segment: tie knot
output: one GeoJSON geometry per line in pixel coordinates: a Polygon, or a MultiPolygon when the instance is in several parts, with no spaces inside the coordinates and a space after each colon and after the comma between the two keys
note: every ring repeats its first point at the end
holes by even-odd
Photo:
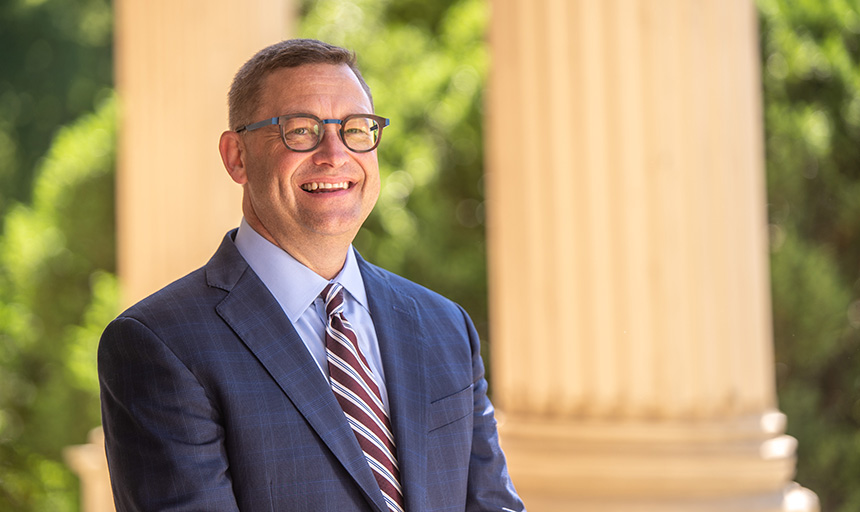
{"type": "Polygon", "coordinates": [[[343,307],[343,286],[336,282],[332,282],[327,285],[321,294],[321,296],[325,304],[327,317],[339,312],[343,307]]]}

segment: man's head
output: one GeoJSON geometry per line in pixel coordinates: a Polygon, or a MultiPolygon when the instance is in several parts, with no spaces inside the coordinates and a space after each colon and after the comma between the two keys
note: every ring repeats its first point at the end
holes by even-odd
{"type": "MultiPolygon", "coordinates": [[[[344,132],[341,121],[374,113],[368,87],[355,67],[355,60],[352,52],[317,41],[297,40],[280,43],[263,50],[244,65],[237,75],[230,93],[230,121],[232,129],[222,133],[219,148],[225,167],[233,180],[243,187],[243,214],[248,223],[264,237],[322,276],[330,279],[341,269],[349,246],[379,197],[380,183],[376,149],[349,149],[345,143],[361,136],[360,126],[344,132]],[[312,129],[307,125],[287,130],[285,122],[296,117],[323,120],[312,129]],[[288,139],[306,138],[308,133],[319,134],[318,145],[288,147],[288,139]],[[258,122],[275,119],[275,124],[258,122]]],[[[382,133],[380,127],[367,133],[382,133]]]]}
{"type": "Polygon", "coordinates": [[[234,77],[228,96],[229,116],[229,129],[234,130],[242,126],[258,121],[255,117],[259,104],[259,98],[265,78],[274,71],[281,68],[293,68],[307,64],[318,64],[347,65],[354,73],[373,106],[372,95],[357,66],[354,52],[321,41],[310,39],[290,39],[272,45],[260,51],[244,64],[234,77]]]}

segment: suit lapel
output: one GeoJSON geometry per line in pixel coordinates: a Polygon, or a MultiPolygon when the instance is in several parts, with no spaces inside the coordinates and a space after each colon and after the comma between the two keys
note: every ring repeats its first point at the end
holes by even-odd
{"type": "Polygon", "coordinates": [[[370,311],[379,342],[387,389],[402,484],[404,489],[405,509],[411,511],[423,510],[427,467],[426,439],[427,435],[427,423],[425,342],[415,328],[419,323],[419,313],[414,299],[398,293],[384,274],[357,257],[367,293],[370,311]]]}
{"type": "Polygon", "coordinates": [[[227,290],[229,295],[215,308],[218,314],[242,340],[287,395],[295,406],[362,489],[366,496],[380,512],[387,510],[381,493],[352,430],[349,426],[324,376],[274,297],[241,257],[228,234],[219,250],[207,266],[207,278],[210,285],[227,290]]]}

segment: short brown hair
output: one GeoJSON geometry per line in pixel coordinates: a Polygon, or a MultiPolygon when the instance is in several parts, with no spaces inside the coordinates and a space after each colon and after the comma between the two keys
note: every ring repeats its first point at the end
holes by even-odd
{"type": "Polygon", "coordinates": [[[256,110],[264,79],[272,72],[278,69],[296,67],[307,64],[317,64],[321,63],[337,65],[346,64],[355,74],[373,106],[372,95],[357,66],[355,52],[314,39],[291,39],[279,42],[261,50],[243,65],[235,75],[228,95],[229,123],[230,129],[233,130],[258,120],[248,119],[256,110]]]}

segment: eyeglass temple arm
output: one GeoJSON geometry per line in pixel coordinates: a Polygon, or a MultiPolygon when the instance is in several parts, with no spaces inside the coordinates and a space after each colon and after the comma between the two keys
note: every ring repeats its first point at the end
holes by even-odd
{"type": "Polygon", "coordinates": [[[275,125],[279,123],[279,117],[275,117],[247,125],[243,126],[236,129],[235,132],[239,133],[243,131],[251,131],[270,125],[275,125]]]}

